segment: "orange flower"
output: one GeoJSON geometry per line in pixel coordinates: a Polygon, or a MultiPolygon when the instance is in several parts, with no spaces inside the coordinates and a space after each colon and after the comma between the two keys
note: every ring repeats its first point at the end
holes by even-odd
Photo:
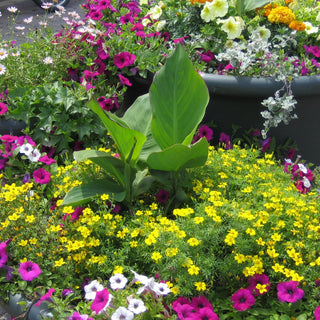
{"type": "MultiPolygon", "coordinates": [[[[274,3],[272,3],[265,5],[262,9],[262,11],[263,9],[262,15],[267,17],[270,13],[272,9],[278,7],[278,4],[274,3]]],[[[257,10],[261,10],[261,9],[257,9],[257,10]]]]}
{"type": "Polygon", "coordinates": [[[200,4],[208,2],[212,2],[214,0],[190,0],[191,4],[194,5],[196,3],[200,3],[200,4]]]}
{"type": "Polygon", "coordinates": [[[293,2],[293,0],[285,0],[285,4],[287,5],[293,2]]]}
{"type": "Polygon", "coordinates": [[[268,18],[269,22],[274,23],[283,23],[288,25],[293,21],[295,20],[295,15],[292,10],[287,7],[282,6],[278,6],[280,7],[273,8],[268,16],[268,18]]]}
{"type": "Polygon", "coordinates": [[[289,24],[289,28],[294,30],[301,31],[305,30],[306,26],[303,22],[294,20],[295,21],[293,21],[289,24]]]}

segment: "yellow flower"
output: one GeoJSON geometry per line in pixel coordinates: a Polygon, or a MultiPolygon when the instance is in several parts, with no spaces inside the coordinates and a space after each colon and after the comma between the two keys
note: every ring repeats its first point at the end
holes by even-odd
{"type": "Polygon", "coordinates": [[[187,240],[187,242],[190,246],[194,247],[192,246],[197,246],[202,242],[195,238],[191,238],[187,240]]]}
{"type": "Polygon", "coordinates": [[[61,259],[54,261],[54,265],[55,267],[59,267],[65,264],[65,260],[64,262],[63,258],[59,258],[61,259]]]}
{"type": "Polygon", "coordinates": [[[130,247],[133,248],[138,246],[138,242],[136,241],[131,241],[130,243],[130,247]]]}
{"type": "Polygon", "coordinates": [[[269,12],[268,18],[269,22],[274,23],[283,23],[288,25],[293,21],[296,19],[295,15],[292,10],[287,7],[281,6],[274,8],[269,12]]]}
{"type": "Polygon", "coordinates": [[[27,245],[28,244],[28,240],[21,240],[19,243],[19,245],[23,247],[27,245]]]}
{"type": "Polygon", "coordinates": [[[199,224],[203,222],[204,220],[204,218],[202,217],[196,217],[192,220],[194,220],[195,224],[199,224]]]}
{"type": "Polygon", "coordinates": [[[206,289],[206,284],[203,282],[195,282],[194,284],[196,288],[197,291],[205,291],[206,289]]]}
{"type": "Polygon", "coordinates": [[[152,260],[153,259],[157,264],[160,259],[161,261],[162,256],[160,252],[153,252],[151,256],[152,260]]]}
{"type": "Polygon", "coordinates": [[[109,195],[108,194],[104,194],[100,196],[101,200],[105,201],[109,199],[109,195]]]}
{"type": "Polygon", "coordinates": [[[200,268],[195,266],[196,265],[191,265],[188,269],[188,273],[191,275],[198,275],[200,270],[200,268]]]}
{"type": "Polygon", "coordinates": [[[268,286],[266,284],[262,284],[258,283],[256,286],[256,289],[260,292],[258,293],[262,294],[268,291],[266,287],[268,286]]]}
{"type": "Polygon", "coordinates": [[[28,215],[25,217],[25,221],[29,223],[33,223],[35,219],[35,216],[33,215],[28,215]]]}
{"type": "Polygon", "coordinates": [[[118,265],[116,266],[115,267],[113,273],[114,274],[120,273],[121,275],[123,272],[123,267],[118,265]]]}
{"type": "Polygon", "coordinates": [[[179,248],[167,248],[165,254],[167,255],[165,256],[171,257],[176,256],[179,250],[177,249],[179,248]]]}

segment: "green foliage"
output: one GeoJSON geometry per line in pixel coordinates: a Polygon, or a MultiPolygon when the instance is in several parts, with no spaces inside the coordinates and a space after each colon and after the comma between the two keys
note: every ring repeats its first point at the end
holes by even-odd
{"type": "MultiPolygon", "coordinates": [[[[95,189],[96,194],[124,194],[126,203],[131,203],[140,192],[144,192],[154,179],[147,175],[147,168],[154,170],[156,179],[160,172],[166,172],[170,174],[171,188],[176,200],[182,192],[182,182],[179,178],[184,169],[203,165],[207,159],[208,149],[208,144],[205,138],[190,146],[193,136],[204,115],[206,106],[208,102],[208,91],[203,81],[194,69],[184,50],[179,46],[161,71],[156,74],[149,95],[141,96],[121,119],[110,113],[105,113],[95,100],[87,105],[98,114],[113,140],[120,158],[114,159],[108,155],[98,154],[94,151],[83,151],[79,154],[75,153],[75,157],[82,160],[89,159],[98,164],[105,170],[111,179],[109,188],[97,185],[95,189]]],[[[92,185],[83,184],[68,193],[64,200],[64,204],[68,205],[89,199],[88,195],[93,194],[92,185]]]]}

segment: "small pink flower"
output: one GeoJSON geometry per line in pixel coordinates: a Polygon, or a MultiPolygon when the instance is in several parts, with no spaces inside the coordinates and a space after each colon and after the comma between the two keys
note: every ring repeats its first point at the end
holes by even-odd
{"type": "Polygon", "coordinates": [[[8,110],[8,109],[5,103],[1,102],[0,105],[0,115],[1,115],[7,112],[8,110]]]}
{"type": "Polygon", "coordinates": [[[40,305],[42,301],[50,301],[50,298],[53,292],[55,292],[55,289],[51,289],[53,288],[49,289],[49,291],[41,297],[37,303],[35,303],[35,306],[39,306],[40,305]]]}
{"type": "Polygon", "coordinates": [[[118,76],[120,80],[120,82],[124,85],[128,86],[132,86],[132,85],[128,78],[127,78],[120,74],[118,74],[118,76]]]}

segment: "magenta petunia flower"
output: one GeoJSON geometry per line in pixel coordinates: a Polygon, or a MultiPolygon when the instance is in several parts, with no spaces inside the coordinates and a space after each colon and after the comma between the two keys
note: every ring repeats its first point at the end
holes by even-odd
{"type": "Polygon", "coordinates": [[[39,158],[39,162],[41,162],[47,165],[50,165],[57,162],[53,159],[48,157],[48,155],[44,155],[44,156],[39,158]]]}
{"type": "Polygon", "coordinates": [[[315,320],[320,320],[320,304],[315,310],[314,312],[315,320]]]}
{"type": "Polygon", "coordinates": [[[82,315],[80,314],[76,311],[74,311],[73,315],[67,318],[67,320],[93,320],[90,316],[90,319],[88,315],[82,315]]]}
{"type": "Polygon", "coordinates": [[[271,140],[273,138],[269,137],[267,139],[263,140],[260,141],[260,143],[262,147],[261,151],[264,152],[268,149],[269,149],[271,140]]]}
{"type": "Polygon", "coordinates": [[[221,142],[226,150],[232,149],[232,145],[231,143],[230,136],[229,136],[226,134],[222,132],[220,135],[219,141],[221,142]]]}
{"type": "Polygon", "coordinates": [[[213,309],[209,307],[206,307],[199,309],[196,314],[200,320],[219,320],[218,316],[214,311],[213,313],[213,309]]]}
{"type": "Polygon", "coordinates": [[[48,184],[50,182],[51,174],[42,168],[39,168],[33,172],[33,177],[36,183],[43,184],[48,184]]]}
{"type": "Polygon", "coordinates": [[[214,54],[209,50],[207,51],[202,53],[200,52],[198,53],[200,57],[201,60],[205,62],[209,62],[215,58],[214,54]]]}
{"type": "Polygon", "coordinates": [[[254,297],[248,289],[239,289],[238,291],[234,293],[231,297],[231,301],[233,302],[233,308],[239,311],[244,311],[250,309],[255,303],[255,299],[254,297]]]}
{"type": "Polygon", "coordinates": [[[269,292],[271,286],[270,281],[268,276],[264,274],[256,274],[253,276],[248,278],[249,285],[247,289],[255,296],[263,295],[265,293],[269,292]],[[267,291],[263,293],[259,293],[261,292],[256,288],[257,284],[266,285],[266,287],[265,287],[267,291]]]}
{"type": "Polygon", "coordinates": [[[198,296],[200,297],[193,297],[191,301],[190,305],[195,308],[196,311],[198,311],[203,308],[209,308],[209,309],[213,310],[213,307],[209,300],[207,299],[203,296],[198,296]]]}
{"type": "Polygon", "coordinates": [[[34,263],[31,261],[26,261],[28,262],[21,263],[18,271],[20,274],[22,279],[26,281],[31,281],[36,278],[41,274],[41,270],[38,264],[34,263]]]}
{"type": "Polygon", "coordinates": [[[290,281],[286,282],[278,283],[277,288],[278,292],[277,293],[278,297],[281,302],[285,302],[294,303],[298,300],[302,299],[304,295],[304,291],[302,289],[298,288],[299,282],[297,281],[290,281]]]}
{"type": "Polygon", "coordinates": [[[1,102],[0,105],[0,115],[1,115],[7,112],[8,110],[8,109],[5,103],[1,102]]]}
{"type": "Polygon", "coordinates": [[[205,137],[209,142],[212,139],[213,135],[213,130],[209,127],[205,125],[202,125],[199,129],[199,137],[205,137]]]}
{"type": "Polygon", "coordinates": [[[103,16],[103,13],[99,10],[90,10],[88,13],[88,17],[92,19],[92,20],[96,20],[96,21],[100,20],[103,16]]]}
{"type": "Polygon", "coordinates": [[[175,312],[176,310],[179,319],[184,319],[192,317],[195,313],[195,308],[188,304],[183,304],[178,306],[177,305],[175,312]]]}
{"type": "Polygon", "coordinates": [[[159,203],[163,203],[166,202],[169,198],[170,194],[166,190],[162,189],[156,194],[156,198],[159,203]]]}
{"type": "Polygon", "coordinates": [[[6,263],[8,259],[7,253],[6,252],[6,248],[7,244],[6,242],[2,242],[1,244],[0,242],[0,268],[2,268],[6,263]]]}
{"type": "Polygon", "coordinates": [[[172,306],[173,310],[175,310],[177,312],[181,306],[181,305],[185,305],[185,304],[189,305],[190,303],[189,299],[185,297],[182,296],[178,298],[174,301],[173,300],[172,306]]]}
{"type": "Polygon", "coordinates": [[[40,305],[42,301],[50,301],[50,298],[53,292],[54,294],[55,290],[55,289],[52,288],[48,290],[48,292],[41,297],[40,297],[39,301],[35,303],[35,306],[39,306],[40,305]]]}
{"type": "Polygon", "coordinates": [[[107,289],[103,289],[103,290],[96,292],[96,295],[92,304],[90,308],[91,308],[91,310],[96,312],[97,314],[102,311],[108,306],[109,298],[109,292],[107,289]]]}
{"type": "Polygon", "coordinates": [[[129,80],[129,79],[120,74],[118,74],[119,79],[122,84],[128,86],[132,86],[132,84],[129,80]]]}
{"type": "Polygon", "coordinates": [[[117,67],[121,69],[125,67],[129,66],[133,64],[136,58],[136,56],[126,51],[115,55],[114,59],[114,63],[117,67]]]}

